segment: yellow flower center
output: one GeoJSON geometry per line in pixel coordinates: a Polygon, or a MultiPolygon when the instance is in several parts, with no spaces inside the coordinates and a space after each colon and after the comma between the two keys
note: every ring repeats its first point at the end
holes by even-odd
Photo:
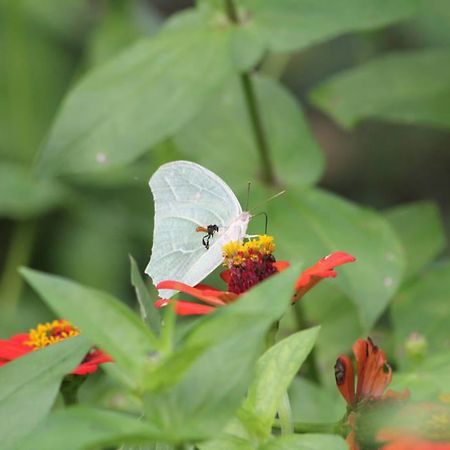
{"type": "Polygon", "coordinates": [[[430,418],[426,422],[426,433],[430,438],[435,439],[450,439],[450,410],[442,410],[442,411],[432,414],[430,418]]]}
{"type": "Polygon", "coordinates": [[[223,246],[224,265],[230,267],[242,265],[245,261],[250,260],[256,261],[258,259],[258,255],[271,255],[275,250],[275,246],[272,236],[264,235],[260,235],[243,243],[236,241],[229,242],[223,246]]]}
{"type": "Polygon", "coordinates": [[[80,334],[80,330],[72,325],[69,321],[63,320],[55,320],[52,322],[48,322],[44,324],[40,324],[35,328],[30,330],[28,336],[28,340],[24,342],[24,344],[31,347],[35,350],[43,348],[69,338],[80,334]]]}

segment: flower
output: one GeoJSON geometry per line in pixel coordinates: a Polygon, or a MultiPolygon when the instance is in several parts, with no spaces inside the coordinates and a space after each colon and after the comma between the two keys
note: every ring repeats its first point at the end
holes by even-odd
{"type": "MultiPolygon", "coordinates": [[[[80,330],[72,325],[68,320],[55,320],[44,324],[39,324],[36,328],[32,329],[27,333],[18,334],[13,336],[7,340],[0,340],[0,366],[5,364],[29,353],[46,347],[80,334],[80,330]]],[[[82,375],[95,372],[99,364],[113,361],[110,356],[98,349],[93,348],[85,357],[79,366],[71,374],[82,375]]]]}
{"type": "MultiPolygon", "coordinates": [[[[275,246],[272,236],[262,235],[242,243],[235,241],[226,244],[223,248],[225,270],[221,273],[221,277],[227,284],[227,291],[221,291],[204,284],[199,284],[193,287],[179,281],[169,280],[162,281],[157,285],[157,289],[173,289],[192,296],[204,303],[199,303],[181,300],[175,300],[159,299],[154,305],[159,308],[165,306],[170,302],[174,302],[176,313],[180,315],[202,315],[212,312],[218,307],[224,306],[238,299],[240,295],[270,276],[286,269],[290,264],[286,261],[276,261],[274,256],[275,246]]],[[[355,261],[354,257],[344,252],[335,252],[318,261],[315,265],[302,272],[295,285],[294,302],[298,300],[321,280],[330,277],[336,277],[335,267],[355,261]]]]}
{"type": "Polygon", "coordinates": [[[349,409],[348,421],[351,431],[347,437],[347,442],[351,450],[355,450],[359,449],[356,433],[357,429],[358,413],[365,408],[390,401],[403,400],[409,397],[409,392],[398,393],[391,390],[385,391],[392,379],[392,369],[387,363],[385,353],[374,344],[370,337],[366,339],[358,339],[353,346],[353,351],[356,360],[357,374],[357,383],[355,391],[355,379],[354,368],[351,359],[346,355],[339,356],[335,365],[335,377],[337,386],[341,394],[346,401],[349,409]]]}

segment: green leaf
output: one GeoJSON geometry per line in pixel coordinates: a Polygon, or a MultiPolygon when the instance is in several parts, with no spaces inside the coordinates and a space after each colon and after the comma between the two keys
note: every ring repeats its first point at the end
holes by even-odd
{"type": "Polygon", "coordinates": [[[195,361],[178,384],[172,388],[159,392],[149,392],[144,402],[148,419],[163,432],[180,441],[195,441],[214,437],[222,429],[242,400],[253,375],[254,367],[267,332],[273,322],[280,318],[291,299],[295,279],[298,274],[298,266],[272,277],[251,290],[237,301],[199,320],[196,326],[192,328],[185,340],[185,350],[206,345],[205,351],[195,361]]]}
{"type": "Polygon", "coordinates": [[[161,317],[158,309],[154,305],[155,299],[152,298],[148,289],[142,277],[136,262],[134,258],[129,254],[131,269],[131,282],[135,290],[137,299],[140,307],[140,312],[142,320],[146,323],[155,334],[155,335],[159,335],[161,327],[161,317]]]}
{"type": "Polygon", "coordinates": [[[392,305],[391,314],[394,326],[394,333],[398,355],[402,356],[401,361],[405,366],[405,343],[411,333],[418,333],[426,338],[428,345],[428,352],[432,353],[449,350],[450,346],[448,338],[448,319],[450,315],[450,304],[449,300],[450,284],[450,261],[448,260],[433,267],[425,274],[399,293],[392,305]]]}
{"type": "Polygon", "coordinates": [[[312,265],[322,257],[334,251],[345,251],[356,257],[356,262],[337,269],[338,274],[336,279],[322,282],[341,287],[357,307],[361,324],[368,331],[384,310],[402,280],[404,261],[403,251],[396,235],[383,217],[373,211],[362,208],[337,196],[321,190],[312,189],[300,193],[293,188],[284,195],[269,204],[268,209],[271,220],[271,232],[277,239],[277,259],[300,259],[308,266],[312,265]]]}
{"type": "Polygon", "coordinates": [[[63,106],[56,118],[48,139],[42,149],[39,166],[44,173],[76,173],[96,171],[126,164],[141,155],[151,147],[179,130],[202,110],[207,99],[221,87],[224,81],[233,71],[230,48],[228,28],[204,21],[181,20],[177,26],[168,26],[153,39],[143,39],[122,53],[118,57],[87,74],[72,90],[65,99],[63,106]]]}
{"type": "Polygon", "coordinates": [[[249,389],[247,398],[242,407],[239,416],[251,432],[255,434],[260,441],[265,441],[270,436],[272,425],[275,419],[277,409],[292,380],[313,347],[320,328],[317,327],[298,332],[282,340],[265,352],[256,365],[256,375],[249,389]]]}
{"type": "Polygon", "coordinates": [[[149,363],[149,355],[157,346],[156,338],[151,332],[131,310],[118,300],[106,293],[85,287],[76,283],[57,276],[47,274],[29,269],[23,268],[20,272],[31,286],[38,292],[44,301],[56,314],[69,320],[81,329],[83,334],[90,338],[92,342],[111,355],[124,373],[129,375],[135,383],[140,381],[139,377],[142,375],[143,366],[149,363]]]}
{"type": "Polygon", "coordinates": [[[412,15],[420,4],[420,0],[313,0],[250,0],[242,2],[243,8],[248,9],[248,14],[260,29],[262,35],[270,48],[277,51],[284,51],[297,50],[348,32],[361,31],[381,27],[406,18],[412,15]]]}
{"type": "Polygon", "coordinates": [[[450,51],[443,49],[432,49],[430,50],[412,51],[392,54],[378,58],[363,65],[340,73],[321,85],[312,92],[311,98],[314,104],[323,109],[344,127],[351,127],[363,119],[374,118],[406,123],[416,123],[440,127],[450,127],[450,51]]]}
{"type": "Polygon", "coordinates": [[[320,434],[305,434],[301,435],[288,435],[274,438],[266,444],[260,447],[259,450],[326,450],[348,450],[348,446],[343,438],[339,436],[320,434]]]}
{"type": "MultiPolygon", "coordinates": [[[[249,117],[242,86],[238,79],[234,79],[225,87],[224,91],[211,102],[200,115],[176,136],[176,145],[191,158],[214,171],[227,174],[227,182],[239,189],[250,174],[254,180],[259,174],[260,159],[249,117]]],[[[292,95],[276,81],[256,76],[254,80],[256,94],[263,120],[275,170],[283,184],[291,183],[297,186],[306,186],[315,183],[321,175],[323,167],[323,156],[309,128],[300,106],[292,95]]]]}
{"type": "Polygon", "coordinates": [[[434,202],[417,202],[392,208],[385,212],[385,216],[398,235],[405,250],[406,256],[406,263],[405,278],[409,278],[417,274],[435,259],[437,255],[443,251],[446,245],[446,238],[443,224],[438,207],[434,202]]]}
{"type": "Polygon", "coordinates": [[[82,337],[76,337],[38,351],[34,351],[5,365],[0,368],[0,436],[2,436],[2,450],[15,450],[20,441],[24,438],[43,420],[50,410],[57,395],[62,378],[76,367],[88,351],[90,346],[82,337]]]}
{"type": "MultiPolygon", "coordinates": [[[[335,422],[341,419],[344,415],[346,411],[346,406],[344,401],[340,399],[338,391],[334,384],[332,392],[323,387],[304,378],[296,377],[292,383],[289,392],[294,421],[306,423],[326,423],[335,422]]],[[[331,372],[332,365],[327,366],[331,372]]]]}
{"type": "Polygon", "coordinates": [[[82,450],[94,448],[103,448],[124,443],[138,443],[153,442],[160,439],[161,435],[155,427],[139,418],[121,413],[98,410],[86,407],[78,406],[69,409],[57,412],[49,416],[41,429],[35,433],[18,450],[59,450],[63,448],[67,450],[82,450]]]}
{"type": "Polygon", "coordinates": [[[0,166],[0,217],[8,217],[14,219],[27,219],[37,215],[43,214],[56,206],[62,201],[65,192],[62,186],[58,183],[52,180],[37,180],[26,168],[16,164],[2,162],[0,166]]]}

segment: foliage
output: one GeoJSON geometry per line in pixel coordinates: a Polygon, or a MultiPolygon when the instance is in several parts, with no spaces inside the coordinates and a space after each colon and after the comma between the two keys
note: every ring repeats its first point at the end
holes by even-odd
{"type": "MultiPolygon", "coordinates": [[[[329,136],[318,110],[354,135],[370,124],[386,123],[435,128],[443,133],[450,128],[450,42],[446,27],[450,19],[450,9],[445,2],[410,0],[197,0],[196,5],[163,18],[150,3],[124,0],[96,2],[58,1],[0,1],[0,144],[0,231],[2,235],[0,291],[0,332],[3,339],[54,316],[68,319],[81,329],[83,335],[5,363],[0,356],[0,435],[3,449],[39,450],[107,448],[167,450],[178,448],[264,450],[346,448],[345,407],[336,397],[332,367],[339,354],[349,354],[354,340],[369,334],[382,343],[394,368],[393,387],[399,390],[409,388],[413,400],[436,401],[450,392],[447,324],[449,317],[450,268],[447,256],[436,261],[446,250],[445,223],[436,202],[405,196],[410,202],[379,211],[371,206],[369,189],[362,204],[337,193],[349,191],[344,179],[341,189],[331,189],[328,180],[337,160],[346,166],[346,154],[329,153],[329,136]],[[251,213],[259,212],[265,199],[286,189],[286,193],[264,205],[277,246],[276,258],[289,260],[294,267],[259,284],[236,302],[202,318],[176,318],[173,308],[154,309],[157,294],[141,271],[151,249],[152,209],[147,183],[150,176],[162,163],[178,159],[194,160],[219,174],[243,200],[250,180],[251,213]],[[335,250],[350,252],[358,262],[340,269],[336,280],[323,283],[292,307],[292,288],[300,270],[335,250]],[[83,405],[65,407],[58,391],[66,377],[94,345],[115,359],[78,388],[83,405]],[[314,73],[314,82],[302,80],[300,102],[289,75],[280,79],[288,61],[314,73]],[[308,66],[315,56],[324,61],[328,44],[331,54],[343,44],[346,56],[330,70],[326,60],[316,72],[308,66]],[[403,36],[410,48],[385,49],[391,37],[403,36]],[[347,55],[348,42],[365,50],[356,58],[347,55]],[[40,296],[41,304],[24,282],[40,296]]],[[[262,223],[255,217],[249,232],[261,235],[262,223]]],[[[365,158],[368,150],[361,144],[357,151],[365,158]]]]}

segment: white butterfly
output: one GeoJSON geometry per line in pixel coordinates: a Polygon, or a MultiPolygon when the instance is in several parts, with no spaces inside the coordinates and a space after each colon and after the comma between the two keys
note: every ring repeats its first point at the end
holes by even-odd
{"type": "MultiPolygon", "coordinates": [[[[239,202],[229,186],[217,175],[197,163],[185,161],[175,161],[163,165],[154,173],[149,182],[155,204],[154,234],[151,258],[145,271],[151,278],[155,285],[164,280],[180,281],[192,286],[196,285],[223,262],[222,246],[231,241],[241,241],[245,236],[251,214],[243,211],[239,202]],[[209,225],[217,225],[218,231],[212,235],[208,250],[202,242],[202,236],[195,230],[199,227],[204,229],[209,225]]],[[[160,290],[159,295],[164,298],[169,298],[176,293],[172,290],[160,290]]]]}

